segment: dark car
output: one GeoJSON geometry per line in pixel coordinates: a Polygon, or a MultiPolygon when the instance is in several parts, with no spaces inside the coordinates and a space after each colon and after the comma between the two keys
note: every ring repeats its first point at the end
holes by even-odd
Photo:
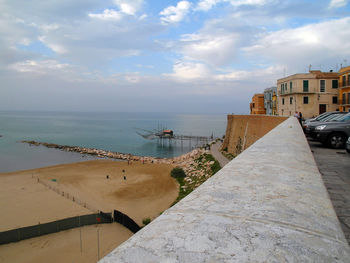
{"type": "Polygon", "coordinates": [[[346,143],[346,146],[345,147],[347,152],[350,154],[350,137],[349,137],[346,143]]]}
{"type": "Polygon", "coordinates": [[[337,112],[332,114],[331,114],[323,118],[322,117],[322,121],[314,121],[307,123],[304,124],[304,131],[306,135],[311,137],[314,138],[315,138],[315,134],[314,132],[316,127],[320,125],[325,122],[337,121],[342,119],[345,114],[348,114],[345,112],[337,112]]]}
{"type": "Polygon", "coordinates": [[[332,122],[325,122],[321,123],[316,127],[314,132],[316,140],[317,140],[324,144],[329,146],[329,147],[337,149],[342,148],[346,147],[345,146],[346,141],[350,135],[350,113],[345,114],[340,120],[332,122]]]}
{"type": "Polygon", "coordinates": [[[332,112],[325,112],[313,118],[305,119],[307,120],[303,121],[303,125],[306,124],[311,123],[309,122],[321,121],[325,118],[329,116],[330,115],[335,114],[340,112],[338,111],[334,111],[332,112]]]}

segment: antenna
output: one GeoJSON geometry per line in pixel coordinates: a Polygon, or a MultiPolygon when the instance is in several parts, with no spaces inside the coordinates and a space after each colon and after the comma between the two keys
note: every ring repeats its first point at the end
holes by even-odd
{"type": "Polygon", "coordinates": [[[309,73],[311,71],[312,65],[310,63],[309,68],[309,73]]]}

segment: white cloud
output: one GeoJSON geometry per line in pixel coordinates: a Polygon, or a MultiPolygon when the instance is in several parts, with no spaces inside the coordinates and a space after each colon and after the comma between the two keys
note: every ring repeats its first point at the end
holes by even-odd
{"type": "Polygon", "coordinates": [[[8,68],[15,71],[25,73],[29,73],[46,74],[50,72],[60,71],[60,72],[68,70],[71,66],[68,64],[62,64],[55,60],[47,60],[37,61],[31,60],[27,60],[25,61],[19,62],[9,65],[8,68]]]}
{"type": "Polygon", "coordinates": [[[266,4],[272,0],[231,0],[229,1],[233,6],[248,5],[254,5],[261,6],[266,4]]]}
{"type": "Polygon", "coordinates": [[[298,28],[286,29],[268,33],[261,36],[254,36],[259,38],[255,44],[249,47],[243,48],[246,53],[256,59],[258,57],[267,59],[278,63],[290,65],[291,67],[302,64],[307,65],[314,63],[322,63],[323,60],[329,62],[332,60],[333,65],[339,61],[333,60],[350,56],[350,17],[346,18],[307,25],[298,28]]]}
{"type": "Polygon", "coordinates": [[[205,64],[200,63],[186,62],[178,62],[173,65],[173,73],[171,74],[165,74],[163,75],[171,77],[179,81],[191,81],[197,79],[199,79],[208,78],[210,74],[210,71],[205,64]]]}
{"type": "Polygon", "coordinates": [[[114,0],[115,4],[119,7],[120,11],[121,12],[130,15],[135,15],[141,8],[143,4],[143,0],[131,0],[133,1],[127,0],[114,0]]]}
{"type": "MultiPolygon", "coordinates": [[[[196,10],[203,11],[208,11],[214,6],[220,3],[228,2],[229,3],[234,6],[250,5],[253,6],[261,6],[266,4],[269,2],[271,2],[271,0],[202,0],[196,5],[198,6],[194,9],[196,10]]],[[[345,0],[335,0],[338,1],[347,1],[345,0]]]]}
{"type": "Polygon", "coordinates": [[[120,12],[110,9],[106,9],[101,13],[97,14],[89,13],[89,17],[94,18],[100,19],[103,20],[112,20],[116,21],[121,20],[123,16],[120,12]]]}
{"type": "Polygon", "coordinates": [[[43,31],[47,32],[59,29],[60,26],[58,24],[54,23],[55,24],[45,24],[40,27],[43,31]]]}
{"type": "Polygon", "coordinates": [[[205,33],[192,34],[184,35],[181,41],[183,46],[181,52],[187,59],[192,59],[206,62],[206,63],[217,66],[223,65],[231,61],[235,55],[237,50],[237,43],[239,40],[239,35],[235,33],[226,32],[216,36],[214,32],[211,34],[207,32],[205,33]]]}
{"type": "Polygon", "coordinates": [[[223,2],[223,0],[201,0],[198,4],[196,8],[194,9],[197,10],[204,11],[208,11],[214,6],[218,3],[223,2]]]}
{"type": "Polygon", "coordinates": [[[40,41],[55,52],[61,54],[67,53],[67,49],[61,45],[57,43],[53,43],[52,41],[48,41],[46,36],[39,36],[38,39],[40,41]]]}
{"type": "Polygon", "coordinates": [[[188,13],[191,6],[191,3],[187,1],[181,1],[177,3],[176,7],[174,6],[170,6],[161,11],[160,14],[162,16],[161,19],[162,24],[168,24],[175,23],[179,22],[184,19],[187,14],[188,13]]]}
{"type": "Polygon", "coordinates": [[[342,7],[346,5],[347,5],[348,0],[331,0],[330,5],[329,3],[329,8],[337,8],[342,7]]]}

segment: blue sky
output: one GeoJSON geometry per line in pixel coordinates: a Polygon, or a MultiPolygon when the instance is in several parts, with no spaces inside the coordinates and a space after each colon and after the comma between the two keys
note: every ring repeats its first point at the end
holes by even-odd
{"type": "Polygon", "coordinates": [[[1,83],[0,110],[112,111],[155,111],[203,113],[248,113],[250,100],[253,94],[275,85],[278,79],[288,75],[307,71],[311,63],[312,69],[335,70],[350,63],[350,5],[348,0],[287,1],[273,0],[199,0],[195,1],[97,0],[53,0],[49,1],[33,0],[0,0],[0,77],[1,83]]]}

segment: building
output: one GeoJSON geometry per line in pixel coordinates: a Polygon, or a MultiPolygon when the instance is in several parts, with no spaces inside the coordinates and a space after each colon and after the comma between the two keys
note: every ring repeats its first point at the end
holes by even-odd
{"type": "Polygon", "coordinates": [[[278,94],[278,115],[283,116],[293,116],[295,112],[302,112],[304,118],[309,118],[320,114],[327,111],[334,111],[338,110],[338,73],[332,72],[323,72],[316,70],[310,70],[309,73],[296,74],[277,80],[278,94]]]}
{"type": "Polygon", "coordinates": [[[340,69],[339,74],[339,107],[340,111],[343,111],[350,112],[350,66],[340,69]]]}
{"type": "Polygon", "coordinates": [[[266,88],[264,91],[264,107],[267,115],[277,115],[277,99],[276,101],[277,93],[277,87],[272,87],[270,88],[266,88]]]}
{"type": "Polygon", "coordinates": [[[252,98],[252,102],[250,104],[250,114],[254,115],[261,114],[266,114],[266,112],[264,106],[264,94],[254,94],[254,96],[252,98]]]}

